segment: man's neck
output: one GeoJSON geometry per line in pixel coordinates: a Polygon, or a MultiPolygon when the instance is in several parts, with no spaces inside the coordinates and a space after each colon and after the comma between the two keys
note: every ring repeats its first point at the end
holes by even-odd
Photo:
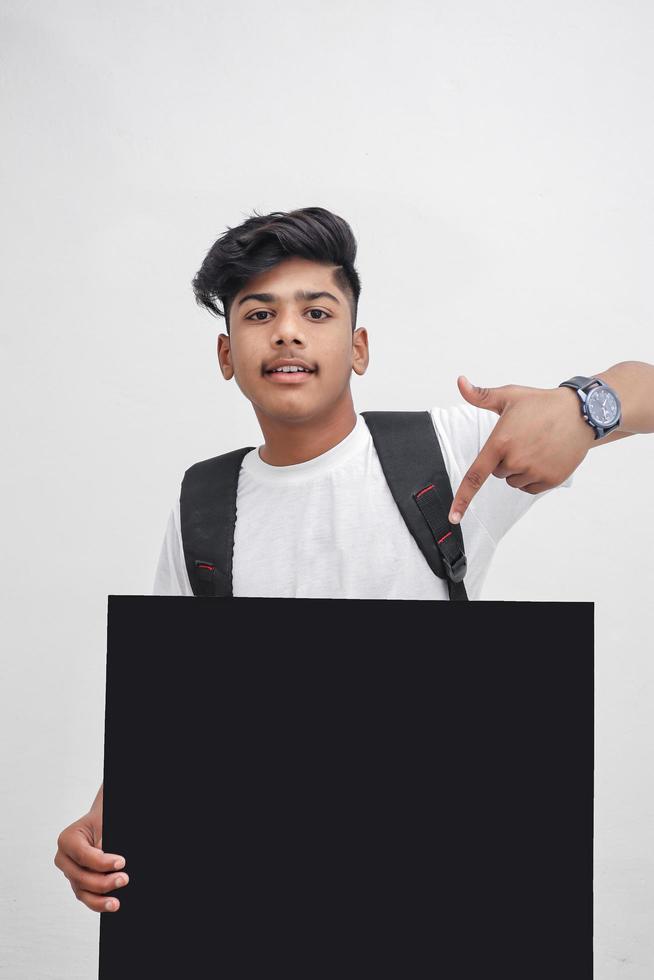
{"type": "Polygon", "coordinates": [[[279,421],[256,412],[265,442],[259,450],[259,455],[263,462],[276,466],[285,466],[305,462],[325,453],[346,438],[353,430],[357,421],[357,416],[350,396],[345,403],[327,417],[323,416],[299,422],[279,421]]]}

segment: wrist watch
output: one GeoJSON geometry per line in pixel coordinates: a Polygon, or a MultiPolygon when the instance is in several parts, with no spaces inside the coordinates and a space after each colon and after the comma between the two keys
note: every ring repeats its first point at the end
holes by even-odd
{"type": "Polygon", "coordinates": [[[566,386],[575,389],[580,399],[583,419],[595,430],[595,439],[601,438],[618,427],[622,420],[620,400],[615,390],[600,379],[596,377],[575,376],[561,383],[558,387],[566,386]]]}

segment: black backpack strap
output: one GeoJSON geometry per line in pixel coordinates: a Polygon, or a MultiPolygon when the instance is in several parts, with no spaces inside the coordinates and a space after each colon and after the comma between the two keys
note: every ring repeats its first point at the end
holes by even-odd
{"type": "Polygon", "coordinates": [[[361,413],[370,430],[385,478],[405,522],[432,570],[440,579],[446,579],[450,600],[468,600],[463,580],[467,566],[461,526],[449,524],[448,515],[454,497],[438,438],[430,412],[398,412],[368,411],[361,413]]]}
{"type": "Polygon", "coordinates": [[[194,464],[185,471],[180,494],[180,518],[182,539],[188,576],[195,596],[232,596],[232,569],[237,489],[242,460],[254,447],[245,447],[194,464]]]}

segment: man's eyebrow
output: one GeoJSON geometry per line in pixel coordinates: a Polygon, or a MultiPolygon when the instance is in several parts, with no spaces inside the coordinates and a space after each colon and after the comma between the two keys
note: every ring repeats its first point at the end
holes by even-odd
{"type": "MultiPolygon", "coordinates": [[[[295,300],[314,301],[322,297],[326,297],[340,304],[340,302],[336,296],[327,291],[317,291],[297,290],[294,295],[295,300]]],[[[265,303],[271,303],[277,301],[279,297],[271,293],[249,293],[238,301],[238,306],[240,306],[245,302],[250,299],[265,303]]]]}

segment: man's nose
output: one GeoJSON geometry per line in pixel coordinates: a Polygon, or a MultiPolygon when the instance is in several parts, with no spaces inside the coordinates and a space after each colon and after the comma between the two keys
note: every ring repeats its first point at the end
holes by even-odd
{"type": "Polygon", "coordinates": [[[284,321],[278,321],[273,338],[273,342],[278,345],[281,343],[305,343],[304,326],[297,322],[293,317],[289,316],[284,321]]]}

